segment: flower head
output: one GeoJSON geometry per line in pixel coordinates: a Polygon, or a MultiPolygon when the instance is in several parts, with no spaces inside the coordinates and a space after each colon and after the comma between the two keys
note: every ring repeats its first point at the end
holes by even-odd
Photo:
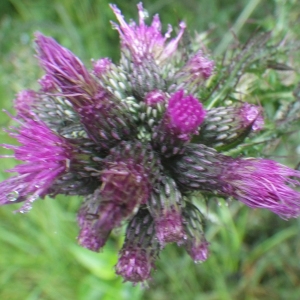
{"type": "Polygon", "coordinates": [[[177,132],[181,134],[194,134],[203,121],[205,116],[205,111],[201,103],[195,98],[192,95],[184,96],[184,91],[180,90],[171,96],[170,100],[169,100],[167,109],[167,113],[169,120],[169,127],[177,132]]]}
{"type": "Polygon", "coordinates": [[[53,38],[47,37],[37,32],[36,37],[36,41],[39,60],[47,75],[51,76],[55,83],[61,90],[64,95],[68,95],[70,97],[87,97],[87,95],[94,95],[97,91],[97,84],[96,82],[83,64],[72,52],[58,44],[53,38]]]}
{"type": "Polygon", "coordinates": [[[221,107],[217,107],[206,111],[206,117],[201,127],[201,133],[197,136],[193,140],[199,142],[211,147],[224,150],[235,146],[242,141],[253,132],[259,132],[263,127],[264,122],[261,108],[245,102],[234,106],[221,107]]]}
{"type": "Polygon", "coordinates": [[[159,124],[153,128],[153,143],[156,148],[160,148],[160,150],[164,155],[168,156],[181,153],[183,145],[189,142],[194,134],[197,134],[199,127],[204,120],[206,113],[201,103],[191,95],[184,96],[184,90],[179,90],[179,91],[171,95],[167,105],[166,110],[159,124]]]}
{"type": "Polygon", "coordinates": [[[208,259],[208,247],[209,243],[206,240],[204,236],[204,218],[200,211],[190,202],[186,202],[183,212],[184,225],[186,233],[186,237],[183,243],[186,250],[191,257],[195,262],[202,262],[208,259]]]}
{"type": "Polygon", "coordinates": [[[115,144],[115,140],[121,140],[126,135],[130,135],[132,130],[131,117],[125,110],[127,105],[121,102],[107,90],[103,89],[100,84],[88,71],[83,64],[72,52],[61,46],[54,39],[38,34],[36,40],[38,47],[39,59],[42,66],[50,77],[52,77],[56,84],[78,114],[87,133],[97,144],[104,148],[115,144]],[[113,121],[112,116],[117,116],[113,121]],[[130,125],[125,128],[124,124],[130,125]]]}
{"type": "Polygon", "coordinates": [[[93,194],[86,197],[85,201],[79,210],[77,218],[80,229],[80,232],[78,238],[78,243],[84,247],[89,249],[93,251],[98,251],[103,247],[106,242],[112,228],[112,221],[108,218],[109,223],[105,225],[105,218],[109,212],[109,209],[115,207],[106,207],[106,211],[100,211],[101,198],[99,188],[93,194]],[[100,217],[100,212],[102,214],[100,217]]]}
{"type": "Polygon", "coordinates": [[[38,81],[41,86],[41,90],[46,93],[49,92],[54,91],[56,89],[55,82],[51,75],[46,74],[38,81]]]}
{"type": "Polygon", "coordinates": [[[161,29],[161,23],[158,14],[154,16],[151,26],[147,26],[144,21],[148,13],[143,8],[142,3],[138,3],[139,21],[139,26],[134,21],[127,25],[121,12],[116,5],[110,5],[120,24],[119,26],[113,23],[114,27],[118,30],[121,38],[123,48],[128,49],[135,63],[140,63],[145,59],[154,59],[159,64],[171,56],[176,50],[179,42],[184,32],[186,26],[182,21],[180,24],[180,31],[177,37],[166,44],[166,42],[170,37],[172,29],[170,25],[166,34],[162,36],[161,29]]]}
{"type": "Polygon", "coordinates": [[[120,252],[120,256],[116,268],[116,273],[124,278],[125,281],[130,281],[134,283],[143,282],[151,278],[151,271],[155,265],[155,261],[158,256],[160,249],[159,243],[156,240],[153,220],[146,208],[141,208],[135,216],[130,222],[127,228],[126,237],[123,247],[120,252]]]}
{"type": "Polygon", "coordinates": [[[201,80],[201,78],[205,79],[205,80],[209,78],[212,74],[214,67],[214,61],[210,60],[204,55],[202,51],[199,51],[191,57],[184,68],[185,69],[190,73],[191,78],[190,78],[192,81],[201,80]]]}
{"type": "Polygon", "coordinates": [[[155,106],[156,104],[163,103],[165,101],[166,97],[165,93],[159,90],[153,90],[145,95],[145,103],[149,106],[155,106]]]}
{"type": "Polygon", "coordinates": [[[103,58],[98,60],[93,63],[93,71],[95,75],[99,77],[105,74],[110,68],[112,64],[112,61],[108,58],[103,58]]]}
{"type": "Polygon", "coordinates": [[[254,131],[258,131],[262,129],[264,124],[263,116],[262,116],[261,112],[261,108],[251,104],[247,103],[243,103],[243,104],[240,108],[240,115],[242,119],[243,117],[244,123],[244,127],[246,127],[250,125],[251,123],[251,129],[254,131]]]}
{"type": "Polygon", "coordinates": [[[192,144],[187,146],[184,155],[179,159],[172,166],[175,176],[182,188],[208,191],[220,193],[220,195],[231,196],[242,202],[252,208],[266,208],[284,218],[298,217],[300,214],[300,193],[292,188],[299,186],[300,172],[289,168],[271,160],[250,158],[234,158],[223,155],[210,148],[200,145],[192,144]]]}
{"type": "Polygon", "coordinates": [[[29,116],[31,113],[31,106],[35,103],[38,96],[37,95],[35,91],[31,90],[24,90],[19,93],[18,93],[16,98],[14,102],[14,106],[17,112],[20,116],[29,116]]]}
{"type": "Polygon", "coordinates": [[[20,145],[1,145],[15,152],[12,157],[24,162],[8,171],[18,173],[0,184],[0,205],[15,202],[25,202],[20,211],[28,210],[35,199],[47,196],[54,197],[59,194],[83,196],[84,200],[77,216],[79,228],[78,243],[93,251],[100,251],[114,229],[126,224],[126,236],[115,271],[127,281],[145,283],[149,279],[160,251],[167,243],[176,243],[184,248],[195,262],[204,261],[208,258],[208,243],[205,238],[204,216],[191,201],[196,201],[193,192],[212,193],[225,197],[233,197],[253,208],[266,208],[284,218],[300,216],[300,194],[296,189],[299,185],[300,172],[289,168],[270,160],[255,158],[231,157],[218,152],[233,148],[263,128],[262,109],[252,104],[237,101],[231,105],[224,106],[227,98],[233,100],[236,85],[242,73],[247,69],[253,56],[261,51],[251,51],[251,45],[243,48],[237,64],[230,63],[228,67],[214,62],[202,51],[193,51],[193,45],[187,45],[188,38],[182,39],[186,25],[181,21],[177,36],[171,39],[171,27],[162,35],[159,17],[155,15],[150,26],[145,24],[146,13],[141,2],[138,6],[139,23],[126,23],[120,11],[115,5],[110,5],[120,24],[113,27],[118,30],[121,40],[121,60],[115,64],[108,58],[101,58],[93,62],[93,69],[89,70],[71,51],[63,47],[50,37],[36,33],[38,59],[45,74],[39,81],[40,87],[37,92],[28,90],[19,93],[15,101],[17,127],[7,131],[9,135],[17,140],[20,145]]]}
{"type": "Polygon", "coordinates": [[[183,227],[183,222],[181,208],[182,196],[177,188],[176,184],[172,178],[165,178],[154,190],[151,195],[148,201],[150,214],[151,214],[154,220],[156,233],[157,238],[162,245],[173,242],[180,242],[184,238],[185,234],[183,227]]]}
{"type": "Polygon", "coordinates": [[[175,75],[176,84],[172,86],[172,89],[176,91],[180,88],[184,88],[194,92],[199,88],[199,86],[203,85],[206,80],[212,75],[214,68],[214,62],[204,55],[201,50],[191,56],[184,66],[177,71],[175,75]]]}
{"type": "Polygon", "coordinates": [[[13,150],[15,158],[26,163],[19,165],[8,171],[17,173],[19,174],[6,180],[0,184],[0,189],[1,193],[0,200],[1,204],[11,203],[11,201],[25,201],[26,203],[22,210],[30,208],[31,203],[39,197],[44,197],[49,191],[50,187],[54,184],[55,180],[68,170],[69,163],[73,158],[73,146],[68,141],[51,131],[43,122],[24,117],[20,122],[20,126],[13,131],[9,131],[10,136],[15,138],[20,144],[19,146],[7,145],[2,145],[2,147],[13,150]]]}
{"type": "Polygon", "coordinates": [[[220,179],[223,185],[221,189],[223,193],[230,195],[252,208],[266,208],[277,214],[283,218],[287,218],[298,217],[300,214],[300,196],[298,192],[292,188],[300,185],[299,180],[300,176],[300,172],[289,168],[271,160],[261,159],[235,159],[237,160],[228,159],[227,164],[227,169],[224,169],[220,179]]]}

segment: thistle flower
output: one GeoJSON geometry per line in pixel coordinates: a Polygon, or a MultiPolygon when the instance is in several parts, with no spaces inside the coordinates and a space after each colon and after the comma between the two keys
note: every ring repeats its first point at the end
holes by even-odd
{"type": "Polygon", "coordinates": [[[68,170],[71,161],[74,157],[74,148],[68,141],[52,132],[43,122],[30,119],[25,116],[19,122],[21,126],[13,131],[8,131],[10,136],[14,138],[21,144],[20,146],[8,145],[1,146],[14,151],[14,158],[26,162],[23,164],[19,165],[8,171],[17,173],[19,174],[6,180],[0,184],[0,204],[6,204],[15,202],[26,201],[20,211],[25,211],[31,208],[31,203],[40,197],[44,197],[54,183],[56,179],[68,170]]]}
{"type": "Polygon", "coordinates": [[[46,93],[49,92],[54,91],[56,89],[55,84],[55,82],[51,75],[46,74],[39,80],[38,81],[41,86],[41,90],[46,93]]]}
{"type": "Polygon", "coordinates": [[[186,237],[183,244],[189,254],[194,261],[195,262],[201,262],[205,261],[208,257],[208,247],[209,243],[206,240],[204,234],[204,217],[198,209],[190,202],[186,202],[185,207],[183,211],[184,227],[185,227],[186,237]]]}
{"type": "Polygon", "coordinates": [[[180,31],[177,37],[165,44],[170,37],[172,27],[169,25],[167,33],[163,36],[161,32],[161,23],[158,14],[154,16],[151,26],[147,26],[144,21],[148,13],[143,8],[142,3],[138,3],[139,25],[133,22],[129,24],[126,23],[120,11],[115,5],[110,5],[117,18],[121,26],[113,23],[115,29],[117,29],[120,35],[122,44],[122,48],[128,50],[137,64],[142,63],[144,59],[153,59],[159,64],[170,57],[176,50],[179,42],[184,32],[186,26],[184,22],[180,22],[180,31]]]}
{"type": "Polygon", "coordinates": [[[110,153],[103,162],[105,167],[100,173],[99,179],[102,183],[100,188],[95,191],[93,195],[87,197],[78,215],[78,220],[81,230],[78,239],[81,245],[94,251],[98,251],[103,247],[110,232],[114,228],[120,226],[121,222],[134,214],[140,205],[146,203],[150,195],[151,183],[156,181],[159,174],[159,162],[156,158],[150,147],[146,147],[142,144],[138,142],[136,144],[122,143],[117,147],[112,149],[110,153]]]}
{"type": "Polygon", "coordinates": [[[205,80],[209,78],[212,74],[214,67],[214,62],[206,57],[205,56],[202,51],[199,51],[193,55],[186,64],[183,69],[186,69],[186,73],[188,71],[190,74],[190,80],[195,83],[203,78],[205,80]]]}
{"type": "Polygon", "coordinates": [[[233,158],[217,152],[234,147],[263,127],[262,109],[252,104],[243,102],[228,106],[218,100],[225,95],[229,97],[241,75],[237,70],[245,71],[252,59],[258,61],[251,49],[259,40],[246,46],[237,60],[237,68],[232,62],[226,71],[233,74],[227,83],[219,64],[215,63],[202,51],[192,52],[192,47],[186,47],[181,38],[185,32],[185,24],[181,21],[177,37],[171,39],[171,26],[163,35],[158,15],[154,16],[151,26],[145,24],[146,13],[142,5],[138,3],[139,23],[126,23],[120,11],[115,5],[110,5],[120,24],[114,26],[121,36],[121,61],[115,64],[108,58],[96,59],[91,72],[72,52],[60,45],[53,39],[38,33],[36,37],[38,59],[46,74],[39,80],[40,88],[37,92],[29,90],[19,93],[15,101],[17,127],[7,132],[19,142],[20,146],[8,145],[1,146],[16,152],[12,157],[25,162],[8,171],[18,173],[0,184],[0,205],[16,202],[25,202],[20,211],[27,211],[38,197],[54,197],[59,194],[85,196],[77,217],[80,230],[78,237],[79,244],[93,251],[102,250],[112,230],[128,222],[125,240],[115,271],[127,281],[147,283],[159,253],[166,244],[174,242],[184,247],[194,261],[205,261],[208,257],[208,243],[205,238],[204,216],[191,201],[193,191],[217,194],[224,197],[233,197],[253,208],[266,208],[284,218],[298,217],[300,213],[300,193],[295,190],[299,185],[300,172],[296,171],[270,160],[255,158],[233,158]],[[212,99],[218,91],[223,95],[212,99]],[[220,92],[223,83],[225,88],[220,92]]]}
{"type": "Polygon", "coordinates": [[[165,178],[155,190],[152,193],[148,201],[150,214],[151,214],[154,220],[156,233],[157,238],[162,246],[166,243],[176,242],[180,242],[185,236],[185,232],[183,228],[183,222],[181,208],[182,200],[182,196],[177,188],[176,184],[172,178],[165,178]]]}
{"type": "Polygon", "coordinates": [[[24,90],[19,93],[18,93],[16,98],[14,102],[14,106],[17,112],[20,116],[30,116],[31,112],[30,106],[31,107],[36,101],[37,95],[35,91],[31,90],[24,90]]]}
{"type": "Polygon", "coordinates": [[[156,147],[161,147],[160,151],[166,155],[171,151],[172,155],[179,153],[183,144],[190,141],[191,137],[198,132],[197,130],[203,121],[205,116],[205,111],[201,103],[195,98],[192,95],[184,96],[184,91],[181,90],[171,95],[164,116],[157,128],[154,127],[153,142],[156,147]]]}
{"type": "Polygon", "coordinates": [[[133,219],[129,223],[127,228],[125,241],[123,247],[120,252],[120,256],[116,268],[116,273],[124,278],[125,281],[130,281],[134,283],[143,282],[150,279],[151,271],[155,265],[155,261],[158,256],[160,250],[160,246],[155,236],[155,232],[153,220],[147,209],[141,207],[133,219]]]}
{"type": "Polygon", "coordinates": [[[147,105],[148,106],[153,107],[151,106],[155,107],[157,104],[164,103],[166,98],[166,94],[163,92],[159,90],[153,90],[145,95],[145,102],[147,105]]]}
{"type": "Polygon", "coordinates": [[[204,144],[208,146],[223,150],[231,148],[240,143],[252,132],[258,132],[263,128],[264,122],[261,108],[249,103],[242,103],[234,106],[218,107],[206,111],[207,114],[204,122],[201,127],[201,134],[195,136],[193,141],[204,144]]]}
{"type": "Polygon", "coordinates": [[[69,100],[80,117],[82,123],[90,137],[103,148],[107,148],[115,144],[115,140],[121,140],[132,133],[133,127],[131,116],[126,111],[126,106],[107,91],[103,89],[97,81],[92,76],[78,58],[71,52],[58,44],[51,38],[45,37],[38,33],[36,41],[38,46],[39,58],[42,66],[49,75],[53,77],[56,84],[61,90],[63,95],[69,100]],[[112,116],[116,116],[113,120],[112,116]]]}
{"type": "MultiPolygon", "coordinates": [[[[93,251],[98,251],[105,244],[108,237],[112,228],[113,220],[108,220],[110,224],[106,224],[103,221],[107,215],[108,211],[102,212],[101,219],[100,221],[100,206],[101,198],[99,188],[94,193],[86,197],[85,201],[82,205],[78,213],[77,219],[80,228],[80,232],[78,238],[78,243],[84,247],[89,249],[93,251]],[[105,227],[103,226],[103,222],[107,226],[105,227]]],[[[105,207],[107,208],[112,208],[114,207],[105,207]]]]}
{"type": "Polygon", "coordinates": [[[214,62],[206,57],[200,49],[199,51],[192,55],[183,67],[178,71],[176,73],[174,77],[177,81],[168,89],[175,92],[183,88],[193,92],[197,91],[202,84],[212,75],[214,68],[214,62]]]}
{"type": "Polygon", "coordinates": [[[247,103],[243,103],[240,108],[240,111],[241,119],[242,117],[244,122],[243,126],[246,127],[250,125],[251,123],[251,129],[254,131],[258,131],[262,129],[264,124],[264,122],[262,114],[262,110],[261,108],[251,104],[247,103]]]}
{"type": "Polygon", "coordinates": [[[285,219],[296,217],[298,217],[300,213],[299,193],[291,188],[296,187],[300,185],[298,180],[300,177],[300,172],[291,169],[271,160],[259,159],[243,159],[235,160],[229,159],[226,163],[227,169],[220,177],[223,185],[221,188],[221,192],[227,195],[230,195],[252,208],[265,208],[270,210],[285,219]]]}
{"type": "Polygon", "coordinates": [[[135,209],[143,202],[145,202],[145,197],[147,197],[146,184],[141,183],[138,172],[135,173],[124,166],[119,167],[119,169],[115,168],[103,171],[101,178],[103,183],[100,189],[96,190],[92,196],[87,198],[78,215],[78,220],[81,230],[78,239],[81,245],[93,251],[99,251],[104,245],[112,229],[119,226],[122,220],[133,214],[135,209]]]}
{"type": "Polygon", "coordinates": [[[266,208],[285,219],[299,216],[300,212],[300,193],[292,188],[300,185],[300,172],[289,168],[271,160],[250,158],[234,158],[223,155],[210,148],[202,145],[191,144],[185,148],[185,152],[183,156],[174,160],[171,167],[177,180],[181,187],[187,190],[198,190],[215,192],[227,197],[231,196],[242,202],[252,208],[266,208]]]}
{"type": "Polygon", "coordinates": [[[46,72],[54,81],[57,86],[61,89],[63,94],[70,96],[77,97],[79,96],[84,98],[90,95],[94,95],[97,91],[97,83],[82,63],[72,52],[58,44],[55,40],[49,37],[46,37],[39,33],[36,33],[36,41],[39,60],[43,68],[46,72]]]}
{"type": "Polygon", "coordinates": [[[112,61],[108,58],[103,58],[98,60],[93,63],[93,71],[96,76],[100,77],[104,75],[110,68],[112,64],[112,61]]]}
{"type": "Polygon", "coordinates": [[[167,113],[169,120],[169,124],[170,129],[173,129],[181,134],[195,134],[196,129],[198,128],[203,121],[205,116],[205,112],[200,102],[196,99],[190,95],[184,97],[184,93],[182,89],[180,91],[172,95],[168,102],[167,113]]]}

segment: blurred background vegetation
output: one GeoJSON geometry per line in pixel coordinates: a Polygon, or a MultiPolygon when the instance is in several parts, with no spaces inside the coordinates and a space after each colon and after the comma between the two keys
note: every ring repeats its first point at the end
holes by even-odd
{"type": "MultiPolygon", "coordinates": [[[[193,263],[187,254],[175,245],[168,245],[162,252],[148,289],[122,282],[114,273],[114,267],[122,241],[122,229],[109,240],[102,253],[93,253],[76,245],[77,228],[76,215],[81,199],[59,197],[36,202],[31,212],[27,214],[13,214],[16,206],[0,207],[0,299],[8,300],[63,299],[93,300],[154,299],[158,300],[179,299],[183,300],[198,299],[213,300],[234,299],[248,300],[257,299],[300,299],[300,220],[285,221],[268,211],[252,210],[238,203],[227,203],[221,200],[206,207],[208,221],[206,237],[211,243],[209,260],[200,265],[193,263]]],[[[119,55],[119,41],[117,32],[112,29],[109,22],[115,18],[106,0],[0,0],[0,107],[12,112],[12,103],[16,93],[23,89],[37,88],[36,80],[42,75],[34,56],[33,33],[39,31],[52,36],[78,56],[90,67],[90,58],[111,57],[117,62],[119,55]]],[[[272,0],[268,1],[252,0],[150,0],[144,0],[144,6],[150,14],[159,13],[165,29],[168,23],[176,26],[181,18],[186,22],[191,33],[205,31],[208,35],[207,43],[213,57],[223,54],[237,38],[244,43],[255,31],[272,31],[274,41],[287,37],[300,41],[300,6],[298,0],[272,0]]],[[[256,88],[262,93],[257,96],[271,118],[275,107],[282,101],[293,97],[292,92],[296,85],[299,63],[291,55],[287,63],[296,69],[283,75],[270,71],[256,88]]],[[[273,158],[295,167],[300,160],[299,147],[300,136],[296,130],[286,133],[272,148],[273,158]]],[[[118,6],[127,18],[137,18],[136,1],[115,0],[118,6]]],[[[9,176],[3,171],[14,165],[14,161],[1,158],[0,181],[9,176]]],[[[0,126],[7,127],[12,121],[1,111],[0,126]]],[[[1,143],[12,142],[5,132],[0,132],[1,143]]]]}

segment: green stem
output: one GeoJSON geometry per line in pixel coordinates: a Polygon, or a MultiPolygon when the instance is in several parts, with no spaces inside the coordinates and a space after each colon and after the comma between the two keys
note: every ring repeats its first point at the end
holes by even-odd
{"type": "Polygon", "coordinates": [[[251,0],[241,13],[229,32],[226,33],[218,46],[215,50],[215,55],[217,56],[222,54],[228,46],[234,37],[233,32],[237,35],[248,19],[253,12],[262,0],[251,0]]]}

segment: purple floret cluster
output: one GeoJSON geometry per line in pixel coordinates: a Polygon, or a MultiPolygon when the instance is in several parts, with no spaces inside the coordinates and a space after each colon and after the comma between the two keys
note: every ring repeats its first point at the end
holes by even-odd
{"type": "Polygon", "coordinates": [[[23,162],[9,171],[17,174],[0,183],[0,205],[23,202],[20,212],[27,212],[37,198],[54,197],[59,194],[83,196],[84,200],[78,214],[79,233],[78,238],[79,244],[93,251],[100,251],[105,244],[112,230],[125,223],[127,227],[125,239],[116,268],[116,273],[126,280],[135,283],[144,282],[151,278],[151,273],[160,252],[167,243],[175,243],[184,248],[194,261],[205,261],[209,254],[209,243],[205,237],[205,218],[192,200],[193,192],[212,193],[221,197],[232,197],[252,208],[266,208],[285,219],[300,216],[300,193],[294,189],[299,185],[300,172],[289,168],[274,161],[256,158],[233,158],[222,153],[222,149],[229,149],[242,142],[246,137],[263,129],[264,121],[261,107],[245,102],[237,102],[231,105],[206,108],[206,102],[202,103],[198,92],[206,88],[207,81],[212,79],[216,71],[214,62],[202,48],[195,51],[187,50],[181,41],[186,32],[186,25],[180,22],[177,37],[171,38],[172,26],[168,27],[166,34],[162,34],[159,16],[155,15],[150,26],[145,24],[146,11],[138,4],[139,23],[127,23],[116,5],[110,5],[120,24],[112,26],[119,32],[121,41],[121,60],[116,65],[108,57],[93,61],[93,67],[90,71],[73,53],[56,42],[53,38],[36,33],[37,58],[45,74],[39,81],[40,87],[38,91],[27,90],[19,93],[15,101],[16,116],[12,117],[18,124],[7,131],[20,145],[1,145],[14,151],[14,157],[23,162]]]}

